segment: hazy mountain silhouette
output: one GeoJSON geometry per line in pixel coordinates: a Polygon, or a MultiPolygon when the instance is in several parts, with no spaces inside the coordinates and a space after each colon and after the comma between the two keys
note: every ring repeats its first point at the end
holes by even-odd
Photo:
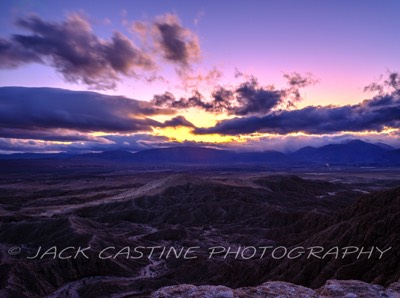
{"type": "Polygon", "coordinates": [[[388,150],[379,145],[369,143],[359,140],[352,140],[345,143],[339,144],[330,144],[319,148],[309,147],[305,147],[291,154],[292,157],[300,161],[335,163],[372,163],[381,161],[382,157],[388,150]]]}
{"type": "Polygon", "coordinates": [[[374,143],[374,144],[388,150],[394,150],[395,148],[387,144],[381,142],[378,142],[374,143]]]}
{"type": "Polygon", "coordinates": [[[99,153],[89,153],[72,156],[72,158],[70,159],[77,160],[97,160],[118,161],[123,161],[132,160],[134,154],[128,151],[122,150],[114,150],[112,151],[106,151],[99,153]]]}
{"type": "Polygon", "coordinates": [[[243,162],[261,162],[266,161],[270,162],[277,161],[285,161],[289,158],[282,153],[277,151],[251,152],[239,152],[200,147],[172,147],[170,148],[154,149],[142,151],[135,153],[132,160],[143,162],[151,161],[162,162],[185,162],[204,163],[243,162]]]}
{"type": "Polygon", "coordinates": [[[289,160],[289,157],[282,153],[277,151],[251,152],[237,152],[229,150],[224,150],[202,147],[183,146],[179,147],[159,148],[140,151],[133,153],[126,151],[107,151],[100,153],[92,153],[75,156],[70,159],[75,160],[90,160],[125,161],[141,163],[214,163],[254,162],[284,162],[289,160]]]}
{"type": "Polygon", "coordinates": [[[146,150],[135,153],[132,160],[139,162],[188,162],[186,163],[195,162],[222,162],[230,160],[234,152],[226,150],[221,150],[209,148],[199,147],[194,147],[187,146],[183,147],[176,147],[153,149],[146,150]]]}
{"type": "Polygon", "coordinates": [[[6,160],[17,159],[62,159],[74,156],[75,155],[71,154],[62,152],[60,153],[24,153],[4,154],[0,154],[0,159],[6,160]]]}
{"type": "Polygon", "coordinates": [[[226,150],[202,147],[186,146],[150,149],[136,152],[131,152],[123,150],[106,151],[99,153],[93,153],[79,154],[75,155],[66,153],[49,154],[45,153],[23,153],[7,155],[0,155],[0,159],[65,159],[69,161],[90,162],[99,162],[104,161],[109,162],[144,163],[177,163],[210,164],[237,163],[268,163],[279,164],[298,163],[323,164],[327,163],[332,164],[372,164],[383,165],[400,164],[400,149],[393,150],[391,146],[382,143],[376,144],[369,143],[359,140],[353,140],[339,144],[330,144],[318,148],[309,146],[304,147],[292,153],[285,154],[281,152],[271,150],[259,152],[239,152],[231,150],[226,150]]]}

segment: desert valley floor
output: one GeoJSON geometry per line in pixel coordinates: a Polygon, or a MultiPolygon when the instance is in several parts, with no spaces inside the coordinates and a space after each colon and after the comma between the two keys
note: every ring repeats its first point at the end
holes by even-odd
{"type": "Polygon", "coordinates": [[[72,169],[28,170],[0,172],[0,258],[0,296],[6,297],[278,297],[344,297],[344,293],[354,293],[363,297],[400,297],[400,258],[400,171],[396,169],[325,169],[318,171],[304,169],[296,172],[271,171],[259,169],[204,169],[116,169],[100,168],[83,171],[79,167],[72,169]],[[320,258],[303,256],[297,258],[279,257],[284,251],[299,247],[306,249],[317,246],[325,248],[325,252],[332,248],[357,247],[387,249],[386,253],[335,255],[334,251],[320,258]],[[218,254],[210,257],[209,252],[212,247],[229,248],[233,251],[251,246],[257,249],[252,257],[218,254]],[[178,250],[194,247],[193,258],[175,257],[178,250]],[[260,258],[261,247],[282,248],[274,257],[269,251],[260,258]],[[172,249],[176,249],[170,255],[162,254],[161,248],[172,249]],[[82,253],[75,254],[78,248],[89,248],[82,253]],[[100,259],[99,254],[106,248],[109,248],[100,259]]]}

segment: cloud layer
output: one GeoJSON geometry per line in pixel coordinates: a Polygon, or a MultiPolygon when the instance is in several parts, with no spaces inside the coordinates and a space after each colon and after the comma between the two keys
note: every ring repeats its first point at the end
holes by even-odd
{"type": "Polygon", "coordinates": [[[194,127],[191,123],[181,116],[176,117],[164,123],[153,120],[148,117],[160,114],[172,114],[172,111],[155,107],[147,102],[129,99],[121,96],[109,96],[91,92],[81,92],[50,88],[1,87],[0,92],[0,136],[7,137],[21,138],[30,136],[35,139],[40,136],[47,140],[64,140],[81,139],[85,136],[78,133],[96,132],[100,131],[114,133],[128,133],[144,131],[152,131],[152,127],[183,126],[194,127]]]}
{"type": "Polygon", "coordinates": [[[48,129],[54,128],[73,129],[86,132],[97,131],[107,131],[111,132],[122,131],[133,131],[148,130],[151,125],[160,125],[155,121],[141,116],[158,114],[158,110],[152,107],[148,103],[115,96],[108,96],[91,92],[78,92],[59,89],[41,88],[2,87],[0,91],[0,127],[13,128],[48,129]]]}
{"type": "Polygon", "coordinates": [[[154,22],[148,25],[144,24],[152,34],[152,43],[149,50],[142,46],[135,45],[132,40],[120,32],[116,31],[109,40],[102,39],[93,32],[91,25],[86,18],[77,14],[71,14],[62,22],[52,22],[46,21],[36,15],[19,18],[16,22],[16,26],[30,33],[26,34],[13,34],[10,39],[0,38],[0,68],[15,68],[25,64],[35,62],[50,65],[60,72],[67,81],[77,83],[83,83],[94,89],[112,89],[116,87],[116,83],[124,76],[131,77],[140,77],[145,73],[150,73],[152,78],[159,65],[156,58],[161,57],[168,62],[180,67],[189,67],[192,62],[197,61],[200,57],[200,47],[197,36],[188,29],[183,27],[176,16],[169,14],[156,18],[154,22]]]}
{"type": "Polygon", "coordinates": [[[297,110],[282,110],[270,113],[263,116],[252,116],[230,119],[221,121],[211,128],[199,128],[194,131],[200,134],[208,134],[212,133],[232,135],[253,133],[258,132],[280,134],[285,134],[299,132],[311,134],[326,134],[342,132],[381,131],[386,127],[400,128],[400,95],[396,93],[374,97],[372,100],[366,100],[359,104],[338,107],[330,106],[311,106],[297,110]]]}
{"type": "MultiPolygon", "coordinates": [[[[174,110],[161,109],[149,103],[116,96],[108,96],[92,92],[80,92],[48,88],[2,87],[0,91],[0,150],[17,151],[97,151],[122,149],[134,151],[154,147],[183,145],[163,136],[153,136],[153,128],[178,127],[189,127],[195,134],[247,135],[248,141],[244,144],[227,143],[220,146],[227,148],[247,149],[243,146],[260,150],[264,148],[295,148],[299,144],[325,142],[321,135],[340,137],[345,132],[380,131],[387,127],[400,128],[400,95],[396,90],[390,94],[380,95],[359,104],[340,107],[329,106],[309,107],[297,110],[276,110],[262,116],[256,115],[249,115],[221,121],[216,126],[209,128],[198,128],[180,115],[175,117],[174,110]],[[160,114],[174,116],[165,122],[154,121],[151,117],[160,114]],[[278,138],[264,135],[249,137],[256,132],[281,134],[278,138]],[[310,134],[308,138],[286,135],[293,132],[303,132],[310,134]],[[106,132],[99,137],[90,133],[99,131],[106,132]],[[303,143],[294,141],[304,139],[303,143]]],[[[369,134],[375,139],[384,134],[388,139],[393,138],[395,132],[382,134],[369,134]]],[[[203,146],[216,144],[194,142],[189,145],[203,146]]],[[[347,134],[347,138],[352,138],[351,134],[347,134]]]]}

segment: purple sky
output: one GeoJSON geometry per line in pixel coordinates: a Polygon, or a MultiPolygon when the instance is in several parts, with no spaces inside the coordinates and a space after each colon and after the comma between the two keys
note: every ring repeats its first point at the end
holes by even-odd
{"type": "MultiPolygon", "coordinates": [[[[35,113],[51,118],[55,116],[41,108],[51,101],[46,92],[40,93],[41,99],[20,105],[0,112],[9,113],[31,120],[20,126],[3,120],[0,127],[0,150],[5,152],[39,150],[101,150],[120,148],[132,150],[184,142],[230,147],[290,150],[306,143],[315,144],[356,137],[397,144],[398,140],[398,91],[395,86],[384,91],[393,98],[388,107],[393,108],[392,115],[377,111],[374,104],[360,104],[364,99],[378,101],[374,92],[364,92],[364,87],[374,82],[382,83],[386,77],[400,69],[400,40],[398,36],[400,3],[396,1],[121,1],[47,1],[25,1],[6,1],[0,4],[0,86],[51,87],[80,91],[90,90],[109,95],[120,95],[140,101],[140,105],[154,105],[154,95],[162,96],[157,105],[164,111],[143,115],[135,108],[126,115],[121,115],[121,108],[116,103],[117,123],[129,119],[134,128],[122,129],[126,124],[109,129],[98,123],[89,129],[76,125],[47,121],[39,125],[35,113]],[[291,128],[295,111],[304,118],[330,122],[331,127],[312,130],[304,123],[299,130],[291,128]],[[215,90],[231,91],[224,94],[223,108],[216,98],[215,90]],[[307,79],[305,83],[288,84],[295,74],[307,79]],[[55,135],[69,135],[70,142],[58,140],[55,135]],[[165,97],[166,92],[174,94],[175,103],[165,97]],[[358,119],[361,111],[371,119],[358,119]],[[248,124],[253,122],[254,129],[239,127],[248,124]],[[325,106],[316,112],[310,106],[325,106]],[[138,118],[146,122],[138,129],[138,118]],[[30,105],[32,110],[20,112],[30,105]],[[233,107],[225,106],[231,102],[235,103],[233,107]],[[330,105],[343,107],[335,110],[330,105]],[[174,125],[167,125],[172,118],[174,125]]],[[[78,123],[85,117],[95,117],[87,114],[78,116],[77,112],[57,101],[60,106],[53,105],[53,111],[60,111],[78,123]]],[[[6,102],[17,95],[1,90],[0,99],[6,102]]]]}

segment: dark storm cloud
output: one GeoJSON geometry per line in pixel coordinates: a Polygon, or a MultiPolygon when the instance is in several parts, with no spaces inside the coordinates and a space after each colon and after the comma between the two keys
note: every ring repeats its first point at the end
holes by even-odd
{"type": "Polygon", "coordinates": [[[197,35],[183,26],[177,16],[170,14],[163,15],[148,23],[136,22],[133,31],[141,37],[142,47],[137,46],[126,36],[120,32],[114,32],[111,38],[107,40],[100,38],[94,33],[90,24],[82,15],[72,14],[64,22],[49,22],[35,15],[20,18],[16,21],[16,25],[31,34],[14,34],[8,39],[0,38],[0,68],[15,68],[27,63],[37,62],[53,66],[68,82],[83,83],[95,89],[111,89],[116,87],[116,83],[124,76],[140,78],[146,78],[150,73],[150,78],[158,77],[154,74],[158,67],[156,61],[159,56],[178,67],[180,76],[187,75],[191,63],[199,60],[201,51],[197,35]],[[147,36],[151,36],[149,45],[147,36]]]}
{"type": "Polygon", "coordinates": [[[92,92],[84,92],[70,91],[61,89],[45,88],[4,87],[0,89],[0,128],[17,129],[42,130],[55,129],[65,129],[74,130],[82,132],[103,131],[110,132],[122,132],[147,131],[154,127],[163,127],[164,124],[146,117],[147,116],[155,115],[161,112],[165,115],[168,111],[155,108],[147,102],[138,101],[119,96],[109,96],[92,92]]]}
{"type": "Polygon", "coordinates": [[[170,92],[154,96],[153,103],[157,106],[168,107],[176,109],[185,109],[193,107],[198,107],[210,112],[226,112],[229,114],[241,116],[250,115],[264,115],[268,113],[273,109],[282,104],[288,106],[292,106],[301,99],[299,89],[315,82],[310,75],[305,76],[295,73],[283,76],[288,80],[288,87],[283,89],[278,90],[273,86],[260,86],[256,78],[252,76],[238,86],[231,88],[220,87],[214,90],[211,96],[211,100],[205,100],[203,95],[195,91],[192,97],[176,99],[170,92]]]}
{"type": "Polygon", "coordinates": [[[230,119],[221,121],[214,127],[210,128],[200,128],[195,130],[195,133],[204,134],[214,133],[231,135],[252,133],[257,132],[284,134],[296,132],[302,132],[312,134],[326,134],[346,131],[357,132],[369,130],[374,131],[380,131],[387,127],[399,127],[400,121],[400,97],[395,94],[391,95],[379,96],[356,105],[349,105],[341,107],[325,106],[327,107],[312,106],[297,110],[284,110],[273,112],[264,116],[254,116],[230,119]]]}
{"type": "Polygon", "coordinates": [[[66,80],[73,82],[82,82],[94,88],[103,89],[114,88],[117,80],[123,75],[130,76],[141,70],[150,70],[155,66],[151,57],[132,43],[126,36],[116,31],[110,40],[103,40],[96,36],[87,20],[78,15],[71,15],[62,23],[48,22],[35,15],[18,19],[15,24],[33,34],[27,35],[15,34],[10,40],[0,39],[0,67],[16,67],[27,62],[40,62],[52,65],[63,75],[66,80]]]}
{"type": "Polygon", "coordinates": [[[180,64],[182,66],[189,66],[190,63],[196,61],[200,58],[200,47],[198,37],[193,32],[182,26],[177,16],[169,14],[157,18],[157,19],[153,24],[153,34],[156,41],[156,48],[167,61],[180,64]]]}
{"type": "Polygon", "coordinates": [[[233,107],[231,113],[237,115],[260,114],[264,114],[269,111],[279,103],[281,102],[282,92],[281,91],[259,87],[257,80],[253,78],[248,81],[241,84],[235,91],[238,104],[236,107],[233,107]]]}
{"type": "Polygon", "coordinates": [[[174,95],[168,91],[163,94],[159,95],[155,95],[152,102],[155,106],[177,109],[185,109],[194,107],[198,107],[202,108],[206,110],[213,110],[213,104],[204,102],[203,97],[199,92],[195,92],[191,97],[185,98],[176,99],[174,95]]]}
{"type": "Polygon", "coordinates": [[[164,122],[163,125],[165,127],[176,127],[180,126],[191,127],[195,127],[192,123],[188,121],[185,117],[181,116],[177,116],[169,120],[164,122]]]}
{"type": "Polygon", "coordinates": [[[0,38],[0,68],[15,68],[23,64],[33,62],[43,62],[39,55],[32,51],[23,47],[16,43],[2,38],[0,38]]]}

